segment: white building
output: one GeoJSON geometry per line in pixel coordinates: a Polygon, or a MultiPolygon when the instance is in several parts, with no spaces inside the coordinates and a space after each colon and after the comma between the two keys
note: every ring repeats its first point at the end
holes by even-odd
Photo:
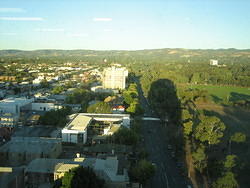
{"type": "Polygon", "coordinates": [[[111,66],[113,67],[106,68],[104,69],[103,74],[103,86],[104,88],[117,89],[125,89],[126,85],[126,78],[128,75],[128,70],[126,68],[122,67],[111,66]]]}
{"type": "Polygon", "coordinates": [[[214,66],[218,66],[218,60],[211,59],[210,61],[210,65],[214,66]]]}
{"type": "Polygon", "coordinates": [[[6,98],[8,99],[4,99],[0,101],[0,113],[11,113],[15,115],[20,115],[20,108],[26,105],[30,104],[34,101],[33,97],[32,99],[22,98],[6,98]]]}
{"type": "Polygon", "coordinates": [[[61,109],[62,107],[62,105],[56,105],[53,103],[38,103],[36,102],[31,104],[31,109],[34,111],[47,111],[61,109]]]}
{"type": "MultiPolygon", "coordinates": [[[[104,114],[84,113],[79,113],[75,115],[71,115],[72,121],[63,129],[62,130],[62,141],[64,142],[77,143],[81,143],[85,144],[87,140],[87,129],[90,124],[91,124],[92,120],[96,121],[109,122],[113,124],[119,124],[125,127],[130,127],[130,115],[128,114],[104,114]]],[[[111,126],[104,130],[104,134],[109,134],[111,128],[112,130],[113,126],[111,126]]]]}
{"type": "Polygon", "coordinates": [[[81,143],[85,144],[87,140],[87,128],[90,123],[91,123],[92,119],[91,117],[86,116],[78,114],[63,130],[62,128],[62,141],[64,142],[77,143],[81,143]]]}
{"type": "Polygon", "coordinates": [[[43,76],[38,76],[37,78],[32,81],[33,85],[35,86],[39,86],[43,79],[44,81],[45,77],[43,76]]]}

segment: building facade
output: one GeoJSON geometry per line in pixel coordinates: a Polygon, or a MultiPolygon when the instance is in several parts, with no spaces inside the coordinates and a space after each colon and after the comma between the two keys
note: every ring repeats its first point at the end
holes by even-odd
{"type": "Polygon", "coordinates": [[[34,100],[35,99],[19,98],[6,98],[8,99],[4,99],[0,101],[0,113],[11,113],[19,116],[20,114],[20,110],[22,106],[23,108],[23,106],[31,104],[34,100]]]}
{"type": "Polygon", "coordinates": [[[87,141],[87,128],[90,123],[91,123],[92,119],[91,117],[86,116],[78,114],[63,130],[62,128],[62,140],[63,142],[78,143],[85,144],[87,141]]]}
{"type": "Polygon", "coordinates": [[[106,68],[105,68],[103,72],[103,86],[104,88],[117,89],[125,89],[126,85],[126,79],[128,75],[128,70],[126,68],[122,67],[119,67],[114,66],[106,68]]]}

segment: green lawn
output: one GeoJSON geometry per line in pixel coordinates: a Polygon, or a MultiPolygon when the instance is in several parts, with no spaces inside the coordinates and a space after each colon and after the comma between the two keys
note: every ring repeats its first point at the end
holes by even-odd
{"type": "Polygon", "coordinates": [[[210,95],[212,96],[213,100],[217,103],[230,100],[231,101],[233,101],[241,99],[246,99],[250,100],[250,88],[237,87],[231,86],[223,86],[205,85],[193,85],[189,87],[191,88],[195,88],[207,90],[210,95]]]}

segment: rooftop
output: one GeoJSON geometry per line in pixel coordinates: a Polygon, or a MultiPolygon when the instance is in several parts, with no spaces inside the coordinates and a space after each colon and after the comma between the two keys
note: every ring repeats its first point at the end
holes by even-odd
{"type": "Polygon", "coordinates": [[[57,159],[41,158],[37,158],[30,162],[26,169],[26,172],[46,173],[63,172],[65,172],[72,168],[76,167],[80,165],[85,167],[90,166],[88,167],[93,167],[95,163],[96,158],[78,158],[73,160],[69,159],[57,159]]]}
{"type": "Polygon", "coordinates": [[[68,127],[68,129],[80,131],[83,130],[85,130],[87,126],[88,126],[92,119],[92,117],[85,116],[80,114],[78,114],[69,124],[67,127],[68,127]]]}
{"type": "Polygon", "coordinates": [[[12,139],[8,142],[2,146],[0,148],[0,152],[10,152],[25,153],[23,152],[30,153],[39,153],[43,152],[44,154],[48,153],[52,150],[53,150],[55,145],[61,143],[61,139],[52,138],[48,138],[30,137],[12,137],[12,139]]]}
{"type": "Polygon", "coordinates": [[[29,99],[22,97],[24,98],[17,98],[9,97],[11,98],[7,98],[0,101],[0,103],[22,103],[23,101],[32,100],[34,99],[29,99]]]}

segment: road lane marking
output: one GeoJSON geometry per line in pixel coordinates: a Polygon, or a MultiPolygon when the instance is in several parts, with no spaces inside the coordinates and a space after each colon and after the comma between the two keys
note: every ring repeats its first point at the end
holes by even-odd
{"type": "Polygon", "coordinates": [[[168,178],[165,172],[164,174],[167,184],[167,188],[169,188],[168,178]]]}

